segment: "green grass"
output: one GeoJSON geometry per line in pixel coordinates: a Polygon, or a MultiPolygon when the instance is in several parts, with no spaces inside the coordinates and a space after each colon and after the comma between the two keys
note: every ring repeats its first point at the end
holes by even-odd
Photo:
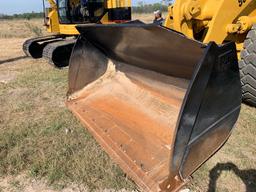
{"type": "Polygon", "coordinates": [[[24,171],[28,172],[30,176],[38,178],[46,178],[50,184],[61,188],[72,182],[80,184],[84,184],[91,190],[108,188],[113,189],[118,189],[125,188],[130,190],[135,189],[134,183],[127,178],[117,165],[113,163],[92,137],[80,124],[72,114],[67,109],[64,104],[67,86],[67,69],[61,70],[55,69],[43,62],[35,62],[37,63],[25,65],[21,68],[14,69],[18,72],[16,79],[6,84],[0,84],[1,121],[0,128],[0,176],[13,175],[17,175],[24,171]]]}

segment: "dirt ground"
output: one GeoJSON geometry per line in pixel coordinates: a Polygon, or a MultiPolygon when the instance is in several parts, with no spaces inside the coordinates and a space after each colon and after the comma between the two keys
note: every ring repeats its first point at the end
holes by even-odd
{"type": "MultiPolygon", "coordinates": [[[[66,108],[64,104],[67,87],[67,68],[59,70],[52,67],[43,59],[35,60],[25,57],[21,48],[25,38],[19,35],[10,37],[5,35],[0,38],[0,162],[0,192],[5,191],[51,192],[56,191],[72,192],[81,191],[132,191],[137,190],[136,186],[110,159],[91,136],[66,108]]],[[[193,179],[187,187],[195,192],[236,191],[252,192],[256,191],[256,109],[243,104],[240,116],[233,133],[224,147],[197,171],[193,175],[193,179]]],[[[19,28],[15,22],[11,24],[13,28],[19,28]]],[[[1,30],[1,34],[8,34],[8,31],[1,30]]],[[[32,31],[29,36],[35,36],[32,31]]]]}

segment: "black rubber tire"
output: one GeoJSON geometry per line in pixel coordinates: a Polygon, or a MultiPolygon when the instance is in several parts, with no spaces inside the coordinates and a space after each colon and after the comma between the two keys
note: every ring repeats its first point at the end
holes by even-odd
{"type": "Polygon", "coordinates": [[[242,51],[241,52],[241,59],[239,62],[240,73],[242,88],[242,97],[244,102],[255,107],[256,107],[256,25],[254,25],[250,31],[248,33],[244,42],[244,47],[242,51]]]}

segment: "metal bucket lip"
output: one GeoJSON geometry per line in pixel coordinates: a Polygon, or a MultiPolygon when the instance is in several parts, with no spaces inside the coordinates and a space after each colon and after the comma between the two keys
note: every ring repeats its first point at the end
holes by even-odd
{"type": "Polygon", "coordinates": [[[173,32],[187,39],[191,40],[200,44],[204,47],[208,45],[200,41],[193,39],[189,38],[182,33],[169,28],[151,23],[143,23],[142,21],[138,20],[134,20],[126,23],[116,24],[80,24],[76,25],[76,29],[81,33],[82,33],[88,29],[89,30],[97,28],[101,29],[108,28],[125,28],[127,27],[132,28],[136,28],[138,27],[146,29],[158,28],[159,29],[173,32]]]}
{"type": "Polygon", "coordinates": [[[111,59],[119,61],[147,69],[162,73],[164,74],[182,78],[191,79],[194,66],[198,63],[203,55],[204,50],[206,46],[200,42],[192,40],[177,32],[154,24],[132,24],[96,25],[82,25],[77,27],[81,34],[79,38],[89,42],[100,50],[111,59]],[[189,65],[182,65],[186,63],[189,65]],[[152,62],[148,62],[149,59],[152,62]]]}

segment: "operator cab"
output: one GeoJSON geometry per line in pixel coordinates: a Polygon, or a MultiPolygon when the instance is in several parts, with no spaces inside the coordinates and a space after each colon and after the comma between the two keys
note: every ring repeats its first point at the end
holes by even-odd
{"type": "Polygon", "coordinates": [[[118,20],[122,21],[123,20],[130,20],[131,18],[131,9],[130,7],[107,9],[107,4],[106,0],[58,0],[56,1],[58,8],[59,20],[61,24],[75,24],[96,23],[100,22],[101,18],[108,12],[109,21],[110,20],[114,20],[112,21],[118,20]]]}

